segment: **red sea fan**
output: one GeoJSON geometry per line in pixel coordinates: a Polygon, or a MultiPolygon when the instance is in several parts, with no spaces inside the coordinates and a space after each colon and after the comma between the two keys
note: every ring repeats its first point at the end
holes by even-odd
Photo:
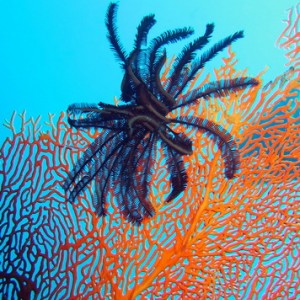
{"type": "MultiPolygon", "coordinates": [[[[68,127],[64,114],[55,119],[51,114],[46,125],[41,125],[39,120],[27,119],[24,113],[6,123],[11,133],[1,147],[0,238],[0,295],[5,299],[194,299],[295,299],[299,297],[300,189],[300,133],[298,33],[297,28],[299,13],[292,9],[286,27],[277,44],[287,50],[289,62],[288,70],[269,83],[250,91],[241,91],[222,100],[216,98],[185,108],[183,113],[217,121],[236,138],[241,154],[241,169],[234,180],[228,182],[223,175],[223,162],[220,151],[205,133],[188,131],[196,151],[185,159],[190,180],[184,194],[169,204],[162,203],[170,191],[170,186],[164,175],[163,161],[158,159],[152,180],[150,200],[157,213],[151,220],[145,220],[138,228],[125,220],[118,209],[113,190],[108,193],[107,216],[99,219],[95,214],[91,205],[94,191],[92,184],[74,204],[67,203],[61,186],[71,168],[93,139],[102,134],[94,130],[73,131],[68,127]]],[[[235,54],[230,50],[222,68],[215,70],[215,80],[246,75],[246,71],[237,71],[235,54]]],[[[212,78],[205,78],[201,83],[196,77],[194,84],[203,84],[212,78]]],[[[163,77],[168,75],[168,65],[163,77]]]]}

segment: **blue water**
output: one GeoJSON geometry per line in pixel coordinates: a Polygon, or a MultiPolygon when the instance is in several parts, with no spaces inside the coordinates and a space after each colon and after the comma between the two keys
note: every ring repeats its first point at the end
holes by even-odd
{"type": "MultiPolygon", "coordinates": [[[[69,104],[75,102],[93,102],[102,101],[112,103],[114,96],[118,96],[120,91],[121,71],[108,45],[104,20],[109,0],[64,0],[41,0],[37,1],[27,0],[0,1],[0,101],[1,105],[0,116],[0,123],[9,118],[15,109],[18,113],[26,109],[28,117],[47,116],[48,112],[57,113],[64,111],[69,104]]],[[[237,52],[241,70],[248,67],[250,76],[255,76],[267,66],[271,69],[264,77],[266,82],[285,71],[285,59],[282,51],[275,46],[275,41],[284,28],[282,20],[286,18],[288,8],[296,4],[296,0],[254,0],[250,1],[230,0],[218,0],[206,1],[196,0],[176,1],[172,0],[150,1],[127,0],[121,1],[118,16],[121,41],[127,49],[131,49],[137,25],[143,16],[155,12],[157,23],[151,32],[153,38],[164,30],[191,25],[200,36],[203,32],[207,23],[214,22],[216,26],[212,41],[216,41],[238,30],[245,30],[245,38],[234,44],[233,50],[237,52]]],[[[8,131],[0,125],[0,139],[2,142],[8,131]]],[[[206,68],[220,64],[222,55],[206,68]]],[[[169,57],[177,53],[173,46],[168,53],[169,57]]],[[[178,52],[184,44],[178,44],[178,52]]]]}

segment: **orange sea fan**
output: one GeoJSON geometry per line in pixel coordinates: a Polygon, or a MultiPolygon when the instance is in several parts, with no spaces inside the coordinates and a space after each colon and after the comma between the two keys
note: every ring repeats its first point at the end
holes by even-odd
{"type": "Polygon", "coordinates": [[[299,71],[299,57],[300,43],[299,45],[300,38],[300,34],[298,30],[299,29],[300,13],[299,14],[300,2],[296,7],[289,9],[288,16],[287,20],[284,21],[286,25],[285,29],[279,37],[277,41],[277,45],[282,48],[286,50],[286,55],[289,61],[287,65],[291,65],[299,71]]]}
{"type": "MultiPolygon", "coordinates": [[[[16,114],[6,125],[11,133],[1,148],[0,237],[0,294],[9,299],[215,299],[295,299],[299,297],[300,241],[300,150],[299,61],[295,50],[299,36],[296,30],[299,17],[297,10],[291,10],[285,31],[277,43],[288,51],[289,65],[287,71],[267,84],[220,99],[216,98],[205,100],[179,113],[188,115],[193,114],[216,121],[228,130],[236,137],[241,154],[241,169],[236,178],[230,181],[224,178],[221,155],[211,137],[205,133],[189,131],[195,149],[193,155],[184,157],[190,181],[184,194],[168,204],[162,203],[170,189],[159,155],[152,181],[151,200],[156,209],[156,216],[137,227],[123,219],[113,197],[113,189],[107,207],[108,215],[100,220],[95,214],[92,206],[93,186],[89,187],[74,204],[67,203],[61,186],[69,171],[92,140],[101,133],[96,130],[72,131],[67,124],[63,113],[57,118],[50,114],[46,126],[39,126],[39,120],[27,119],[24,113],[15,120],[16,114]]],[[[246,71],[236,70],[236,56],[230,49],[223,66],[214,72],[215,79],[245,75],[246,71]]],[[[202,84],[211,79],[207,77],[201,81],[200,77],[195,79],[194,85],[202,84]]],[[[165,78],[169,75],[166,66],[165,78]]]]}

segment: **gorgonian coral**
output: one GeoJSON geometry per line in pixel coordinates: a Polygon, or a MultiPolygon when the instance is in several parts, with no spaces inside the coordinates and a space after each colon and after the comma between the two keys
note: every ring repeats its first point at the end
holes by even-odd
{"type": "MultiPolygon", "coordinates": [[[[192,299],[246,298],[293,299],[298,298],[299,268],[299,243],[300,161],[299,66],[297,51],[299,35],[296,31],[299,18],[298,10],[292,10],[285,30],[277,43],[286,50],[290,63],[286,72],[269,83],[253,90],[228,96],[228,102],[216,99],[186,108],[184,112],[217,121],[236,138],[241,155],[241,170],[235,179],[229,183],[223,176],[223,162],[217,149],[209,136],[191,130],[187,132],[197,151],[184,159],[190,179],[183,196],[166,205],[162,200],[171,190],[164,173],[162,155],[157,161],[155,167],[159,171],[152,177],[150,200],[157,213],[153,218],[137,227],[124,220],[121,216],[114,197],[114,190],[109,190],[109,204],[106,218],[99,219],[94,213],[90,200],[94,198],[92,184],[73,206],[67,202],[61,185],[70,169],[92,140],[102,133],[92,130],[74,132],[69,128],[63,113],[58,119],[50,115],[46,125],[39,125],[39,120],[28,119],[22,114],[6,123],[11,133],[1,148],[0,237],[0,294],[9,299],[18,298],[67,299],[144,299],[148,297],[192,299]]],[[[230,49],[222,67],[195,84],[203,84],[212,79],[229,78],[246,75],[246,70],[236,70],[236,56],[230,49]]],[[[168,76],[169,65],[165,65],[164,79],[168,76]]]]}

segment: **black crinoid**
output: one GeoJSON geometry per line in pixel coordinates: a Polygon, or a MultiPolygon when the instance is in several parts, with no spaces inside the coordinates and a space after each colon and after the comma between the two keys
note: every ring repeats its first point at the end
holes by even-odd
{"type": "Polygon", "coordinates": [[[225,163],[225,175],[228,179],[233,178],[239,166],[239,156],[236,145],[230,133],[214,122],[194,116],[181,116],[177,114],[176,118],[167,118],[170,112],[213,96],[223,96],[259,83],[253,78],[244,77],[212,82],[187,92],[189,84],[206,63],[235,41],[243,37],[243,31],[237,32],[218,42],[197,58],[196,53],[208,43],[214,28],[214,24],[207,24],[204,34],[186,45],[175,60],[171,68],[167,82],[161,83],[160,73],[166,60],[166,45],[187,38],[193,34],[193,29],[188,27],[166,31],[147,43],[147,37],[150,29],[156,22],[152,14],[143,18],[137,29],[133,50],[128,55],[121,45],[117,31],[116,20],[117,4],[111,3],[107,11],[106,24],[111,47],[125,73],[121,85],[121,99],[125,104],[117,106],[102,103],[94,104],[73,104],[68,107],[69,123],[74,128],[102,128],[103,131],[88,148],[72,170],[63,186],[68,195],[69,201],[73,202],[91,181],[95,181],[95,192],[93,196],[93,203],[99,216],[105,215],[104,204],[111,190],[124,216],[133,223],[140,224],[144,218],[154,216],[155,210],[148,198],[149,186],[158,146],[164,151],[166,167],[170,175],[171,192],[164,201],[169,202],[182,193],[187,186],[188,178],[182,157],[193,152],[192,143],[183,132],[176,132],[176,125],[180,124],[186,128],[191,127],[207,131],[216,138],[225,163]]]}

